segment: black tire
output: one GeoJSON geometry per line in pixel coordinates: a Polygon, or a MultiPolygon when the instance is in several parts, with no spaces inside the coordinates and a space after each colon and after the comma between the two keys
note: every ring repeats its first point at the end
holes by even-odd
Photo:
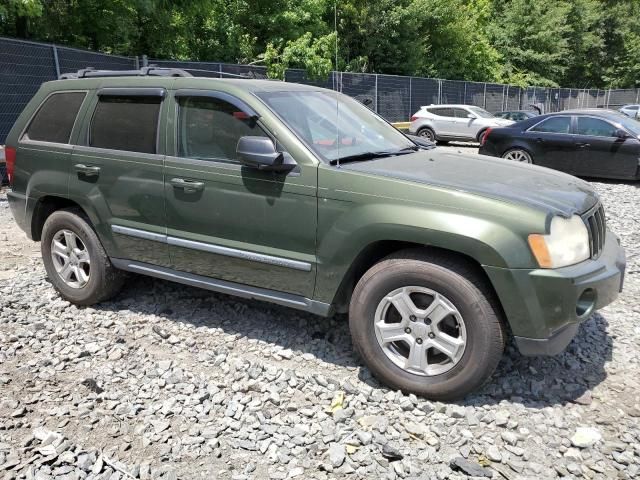
{"type": "Polygon", "coordinates": [[[386,258],[375,265],[365,273],[356,286],[351,299],[349,316],[350,328],[354,346],[374,375],[385,384],[408,393],[413,393],[435,400],[458,400],[481,386],[491,377],[504,352],[506,330],[500,318],[500,309],[487,283],[470,264],[455,257],[435,252],[431,253],[419,250],[408,250],[386,258]],[[446,372],[438,375],[424,376],[409,372],[398,366],[388,358],[377,340],[374,325],[374,315],[381,300],[395,289],[410,285],[422,286],[446,296],[462,315],[466,330],[466,347],[458,363],[446,372]]]}
{"type": "Polygon", "coordinates": [[[447,145],[451,142],[447,140],[438,140],[437,143],[439,145],[447,145]]]}
{"type": "Polygon", "coordinates": [[[125,273],[115,268],[111,263],[88,219],[80,209],[64,209],[53,212],[47,219],[43,227],[41,242],[41,251],[44,265],[49,279],[57,291],[67,300],[77,305],[90,305],[104,301],[116,295],[121,289],[125,279],[125,273]],[[56,234],[64,229],[73,232],[82,242],[86,248],[90,259],[90,274],[86,285],[80,288],[75,288],[68,286],[58,273],[54,265],[51,253],[52,240],[56,234]]]}
{"type": "Polygon", "coordinates": [[[436,141],[436,137],[435,133],[431,128],[427,127],[422,127],[424,128],[420,128],[417,132],[417,136],[421,137],[431,142],[435,143],[436,141]]]}

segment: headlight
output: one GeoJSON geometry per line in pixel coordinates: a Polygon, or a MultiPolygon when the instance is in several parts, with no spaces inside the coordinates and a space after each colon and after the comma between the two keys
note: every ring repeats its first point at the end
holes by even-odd
{"type": "Polygon", "coordinates": [[[568,219],[557,216],[552,219],[549,235],[533,234],[529,235],[528,240],[531,250],[541,268],[558,268],[578,263],[589,258],[590,254],[588,231],[581,217],[575,215],[568,219]]]}

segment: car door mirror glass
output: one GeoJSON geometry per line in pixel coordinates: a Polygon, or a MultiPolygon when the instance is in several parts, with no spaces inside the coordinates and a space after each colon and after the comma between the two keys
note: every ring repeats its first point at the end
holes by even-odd
{"type": "Polygon", "coordinates": [[[619,138],[620,139],[625,139],[630,137],[630,136],[625,130],[621,129],[617,129],[615,132],[615,137],[619,138]]]}
{"type": "Polygon", "coordinates": [[[290,155],[285,156],[282,152],[278,152],[272,140],[266,137],[256,136],[244,136],[239,139],[236,150],[237,160],[243,165],[265,171],[287,171],[291,170],[295,167],[295,163],[290,155]]]}
{"type": "Polygon", "coordinates": [[[469,113],[465,116],[470,119],[474,119],[477,118],[474,114],[470,113],[469,113]]]}

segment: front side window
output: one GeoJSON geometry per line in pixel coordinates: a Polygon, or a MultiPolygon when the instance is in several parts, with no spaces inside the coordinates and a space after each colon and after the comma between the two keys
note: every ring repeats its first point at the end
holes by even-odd
{"type": "Polygon", "coordinates": [[[306,91],[264,92],[256,94],[321,158],[328,161],[333,161],[339,158],[368,154],[372,152],[392,152],[416,146],[401,133],[360,103],[345,95],[330,92],[306,91]]]}
{"type": "Polygon", "coordinates": [[[81,105],[86,95],[86,92],[66,92],[62,93],[57,93],[49,96],[39,109],[33,118],[23,138],[26,140],[32,140],[67,144],[69,142],[74,123],[81,105]]]}
{"type": "Polygon", "coordinates": [[[454,108],[453,110],[456,118],[459,118],[468,119],[469,117],[470,112],[464,109],[460,108],[454,108]]]}
{"type": "Polygon", "coordinates": [[[215,160],[236,161],[236,150],[239,139],[244,136],[267,136],[263,129],[257,124],[255,119],[251,117],[237,107],[224,100],[212,97],[186,97],[178,97],[179,110],[178,119],[178,156],[207,160],[215,160]]]}
{"type": "Polygon", "coordinates": [[[156,153],[156,143],[160,106],[162,98],[154,96],[120,96],[104,95],[99,98],[91,123],[89,145],[94,147],[142,153],[156,153]]]}
{"type": "Polygon", "coordinates": [[[599,119],[588,117],[577,117],[577,129],[576,133],[579,135],[606,137],[615,137],[617,129],[611,124],[605,121],[599,119]]]}
{"type": "Polygon", "coordinates": [[[495,116],[493,115],[487,111],[479,107],[472,106],[468,108],[470,111],[480,118],[492,118],[495,116]]]}
{"type": "Polygon", "coordinates": [[[570,133],[571,117],[551,117],[532,127],[530,131],[538,132],[543,133],[570,133]]]}

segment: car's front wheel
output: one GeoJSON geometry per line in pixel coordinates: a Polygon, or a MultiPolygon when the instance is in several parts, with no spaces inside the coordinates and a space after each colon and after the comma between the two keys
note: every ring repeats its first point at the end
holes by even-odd
{"type": "Polygon", "coordinates": [[[47,219],[44,225],[41,240],[41,250],[43,261],[48,277],[55,288],[66,300],[79,305],[88,305],[107,300],[118,292],[122,286],[125,274],[112,265],[97,236],[82,211],[75,209],[64,209],[52,213],[47,219]]]}
{"type": "Polygon", "coordinates": [[[532,164],[533,160],[529,152],[523,149],[518,148],[514,148],[505,152],[502,156],[504,159],[517,162],[524,163],[532,164]]]}
{"type": "Polygon", "coordinates": [[[438,400],[459,399],[478,388],[491,376],[501,357],[504,348],[505,332],[485,281],[466,262],[446,255],[416,251],[407,251],[381,261],[364,274],[355,288],[350,305],[350,327],[354,345],[371,371],[383,382],[392,387],[438,400]]]}

